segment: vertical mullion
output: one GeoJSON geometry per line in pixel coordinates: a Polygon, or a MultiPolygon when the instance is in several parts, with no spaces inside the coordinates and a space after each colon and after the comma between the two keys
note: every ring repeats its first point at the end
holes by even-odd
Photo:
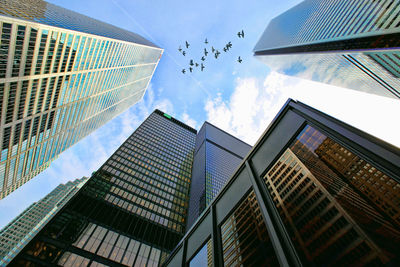
{"type": "Polygon", "coordinates": [[[183,241],[182,247],[183,251],[182,256],[181,266],[188,266],[190,265],[186,263],[187,245],[187,238],[184,238],[183,241]]]}
{"type": "Polygon", "coordinates": [[[16,23],[12,23],[12,26],[10,36],[9,46],[7,62],[6,73],[6,78],[10,78],[12,75],[12,71],[14,59],[15,49],[16,40],[17,32],[18,25],[16,23]]]}
{"type": "Polygon", "coordinates": [[[21,53],[21,60],[19,68],[19,72],[18,77],[26,76],[24,74],[25,70],[27,55],[29,42],[30,40],[31,27],[26,27],[25,30],[24,40],[23,47],[21,53]]]}
{"type": "Polygon", "coordinates": [[[44,74],[45,70],[46,63],[48,59],[48,54],[51,41],[51,36],[52,38],[53,31],[49,30],[48,29],[48,33],[47,37],[44,51],[42,59],[41,71],[40,71],[39,75],[42,74],[44,74]]]}
{"type": "Polygon", "coordinates": [[[223,267],[224,265],[222,248],[221,231],[217,223],[216,209],[215,204],[212,204],[211,209],[212,229],[212,233],[211,235],[213,247],[213,263],[215,267],[223,267]]]}
{"type": "Polygon", "coordinates": [[[281,266],[303,266],[292,243],[289,236],[285,233],[284,224],[277,224],[277,230],[274,226],[271,216],[275,219],[279,219],[279,214],[269,214],[267,206],[272,210],[273,202],[268,192],[265,187],[254,175],[254,173],[247,159],[245,162],[246,168],[250,178],[257,201],[259,204],[260,210],[262,214],[274,249],[278,260],[281,266]],[[281,233],[278,236],[278,230],[281,233]],[[289,257],[290,263],[289,263],[288,259],[289,257]]]}

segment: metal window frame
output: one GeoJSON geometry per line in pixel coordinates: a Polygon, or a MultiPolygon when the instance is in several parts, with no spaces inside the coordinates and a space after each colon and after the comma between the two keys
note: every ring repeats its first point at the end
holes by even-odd
{"type": "Polygon", "coordinates": [[[213,244],[213,266],[223,266],[222,249],[222,244],[220,232],[220,226],[233,211],[236,206],[251,189],[254,191],[278,260],[281,266],[302,266],[300,259],[288,234],[264,182],[262,178],[306,125],[310,125],[359,156],[373,163],[384,171],[394,179],[400,182],[400,150],[393,146],[298,101],[288,99],[274,119],[264,132],[247,156],[236,170],[234,174],[221,191],[188,231],[166,261],[162,266],[187,266],[189,260],[196,254],[207,239],[211,236],[213,244]],[[211,220],[211,227],[205,227],[207,220],[211,220]],[[191,250],[187,251],[189,246],[191,250]]]}

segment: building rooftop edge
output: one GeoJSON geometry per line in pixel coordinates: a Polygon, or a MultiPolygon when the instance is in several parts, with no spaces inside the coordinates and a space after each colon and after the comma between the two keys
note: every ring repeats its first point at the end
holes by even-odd
{"type": "Polygon", "coordinates": [[[179,120],[178,120],[166,113],[158,109],[156,109],[152,112],[155,113],[169,119],[178,125],[196,134],[197,136],[197,130],[190,126],[184,123],[179,120]]]}

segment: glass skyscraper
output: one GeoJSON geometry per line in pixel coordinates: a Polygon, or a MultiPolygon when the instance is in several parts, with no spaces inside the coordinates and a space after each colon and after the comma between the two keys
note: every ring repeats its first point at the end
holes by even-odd
{"type": "Polygon", "coordinates": [[[297,101],[288,100],[232,176],[185,235],[166,262],[165,266],[396,266],[400,263],[400,216],[399,212],[400,194],[400,150],[395,147],[297,101]]]}
{"type": "Polygon", "coordinates": [[[334,85],[394,98],[400,99],[400,1],[384,1],[345,0],[341,1],[327,0],[306,0],[273,19],[269,24],[254,49],[255,55],[274,70],[286,74],[334,85]]]}
{"type": "Polygon", "coordinates": [[[41,0],[1,0],[0,5],[0,170],[0,200],[36,175],[50,164],[60,153],[140,100],[143,96],[162,54],[163,50],[138,35],[60,7],[53,5],[41,0]]]}
{"type": "Polygon", "coordinates": [[[65,184],[61,184],[39,201],[32,204],[24,211],[0,231],[0,267],[10,262],[13,258],[35,235],[63,206],[71,197],[75,195],[78,191],[89,178],[84,177],[65,184]]]}
{"type": "Polygon", "coordinates": [[[192,178],[189,206],[188,227],[190,227],[218,193],[250,150],[251,146],[211,124],[206,121],[201,128],[196,138],[196,147],[194,156],[192,178]]]}
{"type": "Polygon", "coordinates": [[[95,173],[74,197],[67,203],[14,259],[9,266],[61,265],[66,266],[157,266],[164,261],[185,233],[192,165],[195,146],[196,130],[156,109],[95,173]]]}

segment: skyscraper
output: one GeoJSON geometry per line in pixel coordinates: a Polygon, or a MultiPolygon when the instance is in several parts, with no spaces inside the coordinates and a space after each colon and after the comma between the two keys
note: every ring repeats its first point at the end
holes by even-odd
{"type": "Polygon", "coordinates": [[[255,55],[274,70],[285,74],[304,78],[388,97],[400,99],[400,18],[399,14],[400,3],[396,1],[374,1],[352,0],[335,1],[325,0],[306,0],[273,19],[269,24],[254,49],[255,55]]]}
{"type": "Polygon", "coordinates": [[[184,235],[186,222],[192,162],[195,145],[196,130],[156,109],[115,152],[63,208],[33,239],[9,265],[14,266],[54,264],[69,266],[92,264],[90,266],[157,266],[163,261],[184,235]]]}
{"type": "Polygon", "coordinates": [[[393,146],[333,118],[297,101],[289,100],[274,119],[232,176],[195,223],[187,232],[166,262],[164,266],[195,266],[200,262],[205,266],[396,266],[400,261],[400,231],[399,216],[397,206],[400,199],[400,150],[393,146]],[[211,259],[206,259],[206,255],[211,255],[211,259]]]}
{"type": "Polygon", "coordinates": [[[13,259],[13,258],[35,235],[63,206],[71,197],[75,195],[82,186],[89,178],[85,177],[65,184],[61,184],[58,186],[51,192],[39,201],[32,204],[0,231],[0,264],[1,266],[5,265],[13,259]]]}
{"type": "Polygon", "coordinates": [[[63,151],[141,99],[148,85],[161,56],[163,50],[138,35],[60,7],[53,5],[41,0],[3,0],[0,4],[0,108],[1,112],[0,127],[0,199],[4,197],[23,184],[45,168],[63,151]]]}
{"type": "Polygon", "coordinates": [[[201,128],[196,138],[196,147],[194,156],[192,178],[189,206],[188,227],[190,227],[218,193],[223,186],[233,173],[243,159],[250,150],[251,146],[211,124],[206,121],[201,128]]]}

